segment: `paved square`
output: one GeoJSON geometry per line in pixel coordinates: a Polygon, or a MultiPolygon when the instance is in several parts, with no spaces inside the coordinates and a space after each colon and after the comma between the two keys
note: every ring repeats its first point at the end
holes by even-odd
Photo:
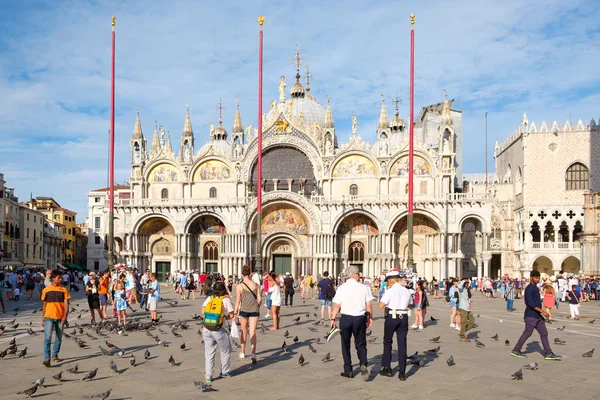
{"type": "MultiPolygon", "coordinates": [[[[314,326],[317,300],[302,301],[295,295],[296,305],[292,308],[282,308],[282,330],[274,332],[259,333],[258,350],[259,363],[253,366],[248,358],[240,360],[234,347],[232,355],[232,378],[216,380],[212,383],[217,392],[205,393],[198,392],[191,381],[204,378],[204,349],[197,331],[199,327],[189,317],[200,312],[201,299],[180,301],[178,307],[171,307],[164,302],[160,303],[160,313],[163,317],[160,328],[167,333],[152,332],[172,344],[167,348],[161,348],[144,332],[131,332],[124,336],[111,334],[105,339],[126,350],[124,359],[101,355],[98,346],[106,347],[103,338],[92,340],[84,334],[80,336],[90,345],[89,349],[80,349],[73,340],[64,338],[60,355],[65,361],[49,369],[42,366],[43,335],[40,324],[41,314],[31,311],[42,306],[36,301],[9,302],[0,324],[7,326],[4,335],[0,337],[0,351],[6,349],[14,336],[20,350],[27,346],[27,356],[22,360],[13,355],[0,360],[0,399],[26,398],[15,393],[27,389],[34,380],[45,376],[47,387],[38,390],[34,397],[53,399],[81,399],[113,388],[110,399],[156,399],[168,396],[179,399],[328,399],[343,394],[346,399],[382,399],[397,398],[399,394],[427,399],[597,399],[598,369],[597,356],[583,359],[582,354],[600,345],[600,302],[583,303],[582,308],[582,321],[567,321],[568,306],[562,304],[553,316],[559,321],[548,325],[551,343],[558,337],[567,343],[563,346],[553,346],[554,352],[563,356],[562,362],[544,361],[537,332],[532,336],[526,350],[530,356],[525,361],[510,356],[509,352],[523,330],[522,314],[523,302],[515,300],[516,313],[504,312],[505,303],[500,299],[486,299],[476,293],[473,303],[477,326],[470,335],[477,335],[486,348],[477,348],[474,343],[459,343],[456,331],[448,327],[449,307],[440,299],[431,299],[427,319],[432,315],[439,321],[434,324],[428,323],[423,332],[410,332],[408,340],[409,354],[419,351],[425,361],[425,367],[409,367],[407,381],[378,376],[382,351],[383,323],[382,313],[377,309],[373,329],[375,343],[367,345],[371,374],[370,381],[365,382],[358,377],[351,380],[338,376],[342,369],[341,346],[338,338],[330,343],[315,345],[316,355],[309,351],[308,344],[325,335],[327,328],[321,327],[314,333],[307,328],[314,326]],[[511,381],[511,374],[530,362],[539,362],[539,371],[524,371],[524,381],[511,381]],[[174,338],[168,325],[180,319],[189,322],[189,329],[180,331],[181,338],[174,338]],[[79,374],[64,373],[64,382],[55,382],[51,376],[79,364],[79,374]],[[441,335],[441,351],[437,357],[425,352],[439,345],[429,343],[429,339],[441,335]],[[97,377],[91,382],[81,382],[85,372],[99,367],[97,377]],[[121,373],[115,375],[109,368],[110,360],[114,360],[121,373]],[[139,365],[131,368],[128,357],[133,352],[139,365]],[[14,318],[20,323],[16,332],[7,325],[14,318]],[[327,352],[331,352],[332,362],[324,363],[320,360],[327,352]],[[452,354],[457,364],[449,368],[445,361],[452,354]],[[36,334],[31,336],[26,333],[30,320],[36,334]],[[172,354],[178,364],[172,368],[167,361],[172,354]],[[148,348],[152,357],[144,362],[143,352],[148,348]],[[304,367],[297,364],[300,353],[306,360],[304,367]],[[287,353],[281,349],[284,339],[290,348],[287,353]],[[12,317],[15,307],[19,307],[18,316],[12,317]],[[291,337],[285,340],[283,335],[287,329],[291,337]],[[179,347],[184,341],[187,345],[184,352],[179,347]],[[295,317],[301,317],[298,325],[292,321],[295,317]],[[594,318],[599,318],[596,324],[587,323],[594,318]],[[497,333],[499,342],[490,338],[497,333]],[[294,344],[292,338],[297,335],[299,340],[294,344]],[[565,331],[556,331],[565,324],[565,331]],[[512,346],[504,345],[507,338],[512,346]]],[[[89,314],[75,312],[70,315],[71,326],[89,322],[89,314]]],[[[163,287],[163,299],[177,299],[171,287],[163,287]]],[[[88,307],[80,291],[71,304],[88,307]]],[[[138,311],[133,315],[148,320],[146,312],[138,311]]],[[[260,319],[269,328],[272,320],[260,319]]],[[[353,362],[358,361],[353,350],[353,362]]],[[[95,331],[85,330],[95,336],[95,331]]]]}

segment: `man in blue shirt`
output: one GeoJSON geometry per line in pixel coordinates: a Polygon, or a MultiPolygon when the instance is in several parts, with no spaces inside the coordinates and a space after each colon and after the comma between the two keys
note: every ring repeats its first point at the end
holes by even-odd
{"type": "Polygon", "coordinates": [[[546,360],[553,360],[560,361],[561,357],[552,352],[548,339],[548,332],[546,327],[544,318],[549,318],[549,314],[543,310],[539,291],[537,286],[541,280],[539,271],[533,270],[530,274],[530,282],[525,289],[524,299],[526,308],[524,313],[525,329],[512,351],[511,355],[518,358],[526,358],[527,356],[520,351],[527,340],[532,334],[534,329],[539,332],[546,360]]]}
{"type": "Polygon", "coordinates": [[[188,277],[185,271],[184,270],[181,274],[180,281],[181,299],[185,299],[185,295],[188,283],[188,277]]]}

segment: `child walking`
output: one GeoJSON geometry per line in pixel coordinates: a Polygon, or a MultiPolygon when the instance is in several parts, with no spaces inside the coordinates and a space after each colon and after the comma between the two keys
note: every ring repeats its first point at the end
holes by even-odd
{"type": "Polygon", "coordinates": [[[126,295],[125,291],[124,286],[120,281],[116,286],[114,296],[114,301],[117,312],[118,324],[124,326],[126,323],[126,316],[127,304],[126,295]]]}

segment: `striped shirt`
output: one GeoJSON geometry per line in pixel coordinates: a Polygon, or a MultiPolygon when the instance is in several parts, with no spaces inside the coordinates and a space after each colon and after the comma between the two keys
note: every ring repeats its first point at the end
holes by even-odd
{"type": "Polygon", "coordinates": [[[45,302],[45,307],[44,318],[60,320],[65,316],[65,300],[69,300],[71,297],[68,291],[65,287],[52,285],[44,289],[41,296],[41,300],[45,302]]]}

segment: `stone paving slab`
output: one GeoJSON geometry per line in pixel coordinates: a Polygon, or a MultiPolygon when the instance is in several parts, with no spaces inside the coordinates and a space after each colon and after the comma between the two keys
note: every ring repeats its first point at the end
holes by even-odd
{"type": "MultiPolygon", "coordinates": [[[[408,349],[410,355],[418,350],[420,354],[439,345],[429,343],[430,337],[441,336],[441,351],[437,357],[427,354],[425,367],[411,367],[407,370],[408,378],[405,382],[379,376],[382,349],[383,321],[382,313],[376,309],[373,331],[376,342],[367,346],[371,373],[368,383],[357,377],[351,380],[338,376],[342,369],[341,346],[339,340],[314,346],[318,352],[314,355],[307,348],[318,336],[322,340],[328,328],[322,326],[315,334],[308,329],[317,320],[313,315],[318,300],[301,301],[297,295],[294,308],[282,308],[282,327],[280,331],[259,333],[257,365],[252,365],[249,358],[239,359],[235,347],[232,356],[232,378],[213,380],[216,392],[202,393],[196,390],[191,381],[204,378],[204,350],[196,323],[189,318],[200,311],[202,299],[180,301],[180,306],[172,307],[160,302],[161,328],[168,334],[153,333],[172,344],[167,348],[161,348],[143,332],[131,332],[124,336],[112,334],[107,340],[135,355],[138,365],[132,368],[127,358],[101,356],[97,345],[105,347],[103,338],[92,340],[82,335],[91,347],[85,350],[79,349],[74,341],[64,338],[61,353],[64,362],[49,369],[42,366],[43,334],[40,324],[41,315],[32,313],[33,309],[41,307],[37,301],[8,302],[8,313],[0,317],[0,325],[8,324],[14,317],[20,325],[16,332],[8,327],[0,338],[0,351],[4,350],[14,336],[20,349],[27,345],[27,355],[23,360],[10,355],[0,362],[0,400],[26,398],[15,393],[29,387],[35,379],[45,377],[48,386],[38,390],[34,397],[50,399],[80,399],[113,388],[110,399],[154,399],[172,395],[178,399],[328,399],[343,396],[344,400],[367,399],[387,399],[401,395],[430,399],[597,399],[598,371],[598,354],[593,358],[582,358],[581,354],[597,346],[600,353],[600,302],[583,303],[581,310],[583,321],[567,321],[568,306],[562,305],[553,314],[558,321],[548,325],[551,344],[556,336],[567,342],[566,346],[554,346],[553,350],[564,357],[562,362],[544,361],[540,351],[539,337],[535,332],[526,348],[530,358],[521,361],[508,354],[523,330],[522,302],[516,301],[517,312],[509,313],[504,310],[505,302],[499,299],[486,299],[476,294],[473,299],[477,325],[470,335],[476,335],[487,347],[478,349],[474,343],[459,343],[456,331],[448,327],[449,307],[440,299],[431,299],[427,319],[433,315],[439,322],[428,323],[422,332],[410,331],[408,349]],[[524,371],[524,381],[512,381],[510,375],[527,363],[536,361],[541,365],[538,371],[524,371]],[[178,320],[189,320],[190,330],[180,332],[183,338],[172,337],[168,325],[178,320]],[[82,372],[74,375],[64,372],[65,382],[54,382],[51,376],[76,364],[82,372]],[[98,376],[91,382],[81,382],[85,372],[99,367],[98,376]],[[111,358],[122,372],[116,376],[109,368],[111,358]],[[457,365],[449,368],[445,362],[450,355],[454,356],[457,365]],[[30,320],[36,335],[30,336],[26,333],[30,320]],[[324,364],[321,359],[328,351],[333,360],[324,364]],[[300,353],[307,360],[303,368],[297,363],[300,353]],[[148,348],[153,356],[144,362],[143,352],[148,348]],[[167,361],[172,354],[178,365],[172,368],[167,361]],[[281,349],[284,339],[290,348],[287,353],[281,349]],[[179,347],[184,341],[188,350],[182,351],[179,347]],[[490,338],[497,333],[501,340],[495,341],[490,338]],[[298,325],[292,321],[299,315],[301,319],[298,325]],[[285,340],[282,333],[289,331],[290,337],[285,340]],[[19,311],[16,317],[11,316],[18,305],[19,311]],[[555,329],[564,325],[566,329],[561,332],[555,329]],[[511,346],[504,345],[504,339],[510,340],[511,346]],[[293,343],[292,338],[297,335],[299,343],[293,343]],[[595,325],[587,322],[598,317],[595,325]]],[[[70,315],[71,325],[89,322],[88,313],[83,313],[80,320],[77,312],[70,315]]],[[[171,287],[163,287],[163,299],[177,299],[171,287]]],[[[72,303],[87,306],[79,291],[72,303]]],[[[139,311],[129,317],[147,317],[147,312],[139,311]]],[[[271,327],[271,319],[260,319],[267,327],[271,327]]],[[[215,370],[219,370],[218,355],[215,370]]]]}

